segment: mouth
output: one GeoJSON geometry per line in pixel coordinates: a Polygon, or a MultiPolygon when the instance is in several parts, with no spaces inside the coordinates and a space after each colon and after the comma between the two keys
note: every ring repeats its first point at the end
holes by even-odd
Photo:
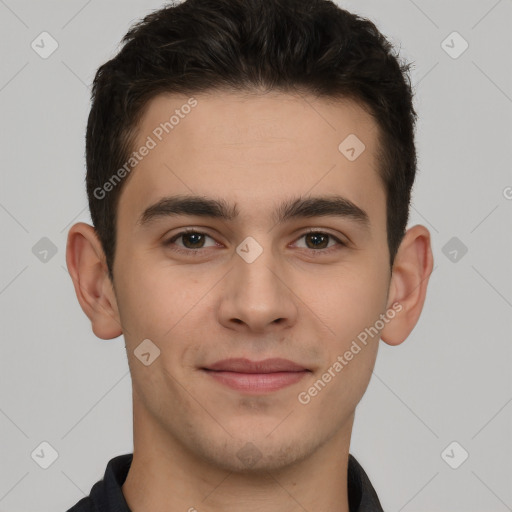
{"type": "Polygon", "coordinates": [[[275,391],[296,383],[303,379],[303,378],[312,371],[301,365],[289,360],[279,358],[267,359],[260,361],[252,361],[248,359],[240,358],[219,361],[207,367],[201,368],[203,371],[219,383],[239,391],[257,394],[275,391]]]}

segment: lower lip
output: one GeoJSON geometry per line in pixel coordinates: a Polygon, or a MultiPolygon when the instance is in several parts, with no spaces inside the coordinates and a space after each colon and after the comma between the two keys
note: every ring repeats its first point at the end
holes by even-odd
{"type": "Polygon", "coordinates": [[[311,372],[306,370],[294,372],[281,372],[257,374],[253,373],[244,373],[225,371],[220,371],[204,370],[213,378],[219,382],[233,389],[241,391],[258,393],[275,391],[283,388],[298,382],[307,374],[311,372]]]}

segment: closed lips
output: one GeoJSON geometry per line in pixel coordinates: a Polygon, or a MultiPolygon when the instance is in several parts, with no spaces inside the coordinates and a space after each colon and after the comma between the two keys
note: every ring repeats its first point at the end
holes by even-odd
{"type": "Polygon", "coordinates": [[[309,369],[299,364],[289,360],[281,358],[274,358],[258,361],[254,361],[244,358],[234,358],[230,359],[222,360],[203,368],[204,370],[229,372],[262,374],[266,373],[289,372],[297,372],[310,371],[309,369]]]}

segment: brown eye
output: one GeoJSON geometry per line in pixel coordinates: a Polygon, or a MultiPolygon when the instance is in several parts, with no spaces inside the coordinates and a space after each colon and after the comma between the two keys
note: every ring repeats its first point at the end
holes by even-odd
{"type": "Polygon", "coordinates": [[[299,239],[305,239],[305,249],[309,249],[313,252],[326,253],[331,252],[331,250],[337,250],[347,245],[340,240],[340,239],[329,233],[324,232],[320,231],[308,231],[302,235],[299,239]],[[334,243],[329,246],[331,239],[334,243]]]}
{"type": "Polygon", "coordinates": [[[206,249],[209,247],[215,246],[215,240],[212,245],[206,246],[205,242],[207,238],[213,240],[213,238],[206,234],[195,230],[187,230],[179,233],[163,243],[164,246],[167,247],[176,252],[191,255],[199,255],[202,251],[199,249],[206,249]],[[176,242],[180,239],[182,240],[181,244],[176,242]]]}
{"type": "Polygon", "coordinates": [[[204,234],[192,232],[193,233],[188,233],[181,235],[183,241],[183,245],[189,249],[193,249],[202,248],[204,243],[204,234]]]}
{"type": "Polygon", "coordinates": [[[305,236],[307,246],[309,241],[311,242],[311,246],[308,248],[319,249],[326,249],[329,237],[330,236],[322,233],[309,233],[305,236]]]}

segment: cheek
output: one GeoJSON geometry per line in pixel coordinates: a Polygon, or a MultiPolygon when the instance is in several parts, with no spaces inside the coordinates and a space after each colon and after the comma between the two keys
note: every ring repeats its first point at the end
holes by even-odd
{"type": "Polygon", "coordinates": [[[307,298],[304,302],[309,303],[316,316],[329,328],[330,338],[337,349],[341,349],[363,330],[373,324],[385,310],[387,293],[389,281],[381,267],[369,265],[356,265],[339,269],[327,278],[315,281],[317,285],[307,287],[307,298]]]}
{"type": "Polygon", "coordinates": [[[199,302],[212,285],[209,279],[199,281],[186,273],[183,267],[177,266],[173,267],[168,265],[162,268],[162,263],[150,264],[134,257],[123,266],[119,265],[121,280],[117,287],[119,296],[118,301],[123,326],[129,336],[145,337],[159,339],[169,337],[185,316],[189,314],[199,302]]]}
{"type": "Polygon", "coordinates": [[[341,418],[347,417],[355,408],[364,394],[370,381],[377,354],[379,343],[379,336],[367,334],[385,310],[387,289],[387,280],[382,272],[373,272],[366,266],[359,274],[354,268],[338,274],[339,281],[324,285],[321,293],[316,296],[317,302],[313,310],[320,313],[319,317],[329,328],[322,340],[324,351],[323,366],[319,371],[309,389],[316,396],[311,402],[319,422],[324,422],[326,426],[333,426],[341,418]]]}
{"type": "Polygon", "coordinates": [[[153,390],[174,389],[175,400],[181,400],[180,387],[175,380],[182,381],[185,364],[184,360],[189,352],[194,349],[190,339],[191,333],[195,332],[191,325],[200,325],[201,318],[197,318],[200,308],[195,307],[212,284],[192,283],[190,277],[183,277],[183,270],[178,267],[163,270],[151,265],[136,265],[135,257],[124,269],[123,278],[118,287],[118,303],[124,335],[131,363],[134,384],[147,403],[157,401],[153,390]],[[151,340],[160,351],[157,360],[146,367],[138,361],[135,352],[140,343],[146,339],[151,340]]]}

